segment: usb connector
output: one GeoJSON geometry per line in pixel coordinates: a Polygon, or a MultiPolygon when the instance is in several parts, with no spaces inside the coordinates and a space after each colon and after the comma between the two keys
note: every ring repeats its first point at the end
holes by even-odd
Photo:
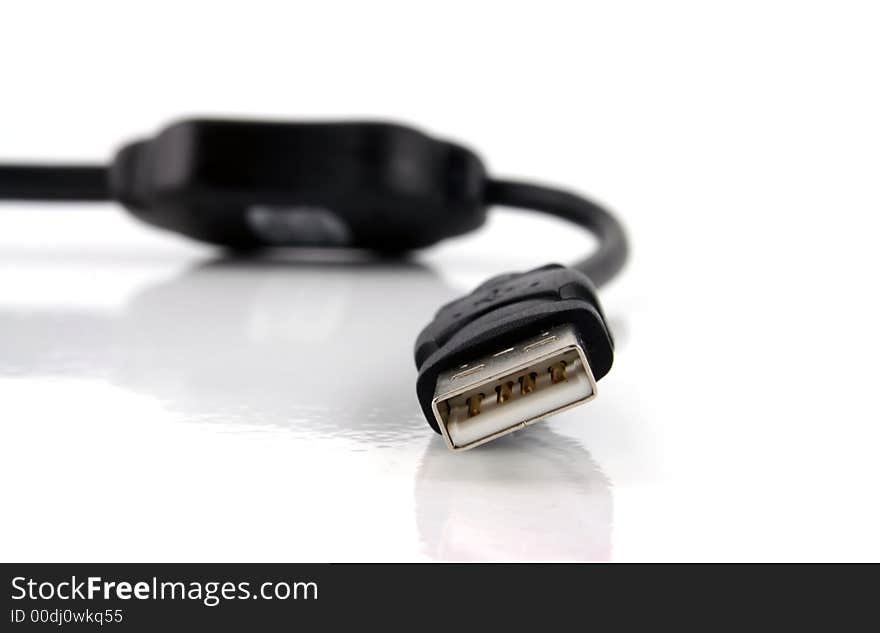
{"type": "Polygon", "coordinates": [[[436,421],[449,448],[453,450],[469,449],[517,430],[553,414],[588,401],[597,396],[596,383],[585,354],[571,325],[567,324],[546,331],[501,350],[439,374],[432,408],[436,421]]]}
{"type": "Polygon", "coordinates": [[[464,297],[443,307],[417,341],[416,360],[420,370],[417,392],[430,425],[443,436],[450,450],[468,450],[596,397],[596,382],[609,371],[613,356],[612,342],[590,281],[579,272],[553,264],[530,272],[495,277],[464,297]]]}

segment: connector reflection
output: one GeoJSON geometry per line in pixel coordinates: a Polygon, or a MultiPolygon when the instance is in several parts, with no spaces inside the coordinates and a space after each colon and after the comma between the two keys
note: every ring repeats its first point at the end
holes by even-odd
{"type": "Polygon", "coordinates": [[[506,436],[472,451],[451,453],[439,442],[429,442],[422,457],[416,478],[415,492],[416,512],[424,553],[433,559],[461,561],[524,560],[559,560],[602,561],[610,559],[613,507],[610,483],[589,454],[575,440],[561,436],[546,425],[536,425],[523,432],[506,436]]]}

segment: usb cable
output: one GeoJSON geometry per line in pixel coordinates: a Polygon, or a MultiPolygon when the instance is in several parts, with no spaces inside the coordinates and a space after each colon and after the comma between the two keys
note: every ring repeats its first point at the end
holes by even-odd
{"type": "Polygon", "coordinates": [[[417,395],[427,421],[452,450],[467,450],[596,397],[598,381],[608,373],[613,361],[613,341],[594,289],[618,274],[627,257],[627,239],[619,222],[603,208],[578,195],[537,185],[491,179],[477,155],[465,147],[434,138],[405,126],[376,122],[310,123],[186,120],[171,125],[152,138],[129,143],[117,153],[110,165],[0,165],[0,200],[117,201],[138,218],[157,227],[243,253],[274,247],[359,248],[394,256],[479,228],[492,205],[522,208],[557,216],[580,226],[595,235],[599,245],[587,259],[568,267],[552,264],[528,272],[500,275],[487,281],[467,295],[442,307],[416,340],[417,395]]]}

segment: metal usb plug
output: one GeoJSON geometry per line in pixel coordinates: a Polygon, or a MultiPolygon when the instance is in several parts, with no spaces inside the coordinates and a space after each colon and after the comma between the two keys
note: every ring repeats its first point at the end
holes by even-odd
{"type": "Polygon", "coordinates": [[[560,325],[470,362],[440,373],[431,405],[436,421],[449,448],[453,450],[467,450],[517,430],[551,415],[593,399],[597,392],[596,383],[587,358],[572,325],[560,325]]]}

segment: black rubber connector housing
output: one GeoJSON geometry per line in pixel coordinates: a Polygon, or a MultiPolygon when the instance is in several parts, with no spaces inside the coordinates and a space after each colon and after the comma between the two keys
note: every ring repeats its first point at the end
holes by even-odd
{"type": "Polygon", "coordinates": [[[424,414],[435,432],[440,433],[431,406],[439,373],[495,350],[501,350],[518,341],[536,335],[553,326],[569,324],[575,327],[596,381],[606,375],[612,366],[614,345],[592,283],[584,274],[555,263],[528,272],[500,275],[485,282],[468,295],[443,306],[429,325],[420,333],[415,346],[415,360],[418,370],[417,395],[424,414]]]}
{"type": "Polygon", "coordinates": [[[468,232],[484,223],[486,172],[481,160],[468,149],[396,124],[365,122],[301,123],[217,120],[188,120],[173,124],[153,138],[128,145],[119,152],[109,170],[109,197],[123,203],[135,216],[147,223],[200,240],[236,249],[248,250],[268,246],[350,247],[394,253],[428,246],[442,239],[468,232]]]}

